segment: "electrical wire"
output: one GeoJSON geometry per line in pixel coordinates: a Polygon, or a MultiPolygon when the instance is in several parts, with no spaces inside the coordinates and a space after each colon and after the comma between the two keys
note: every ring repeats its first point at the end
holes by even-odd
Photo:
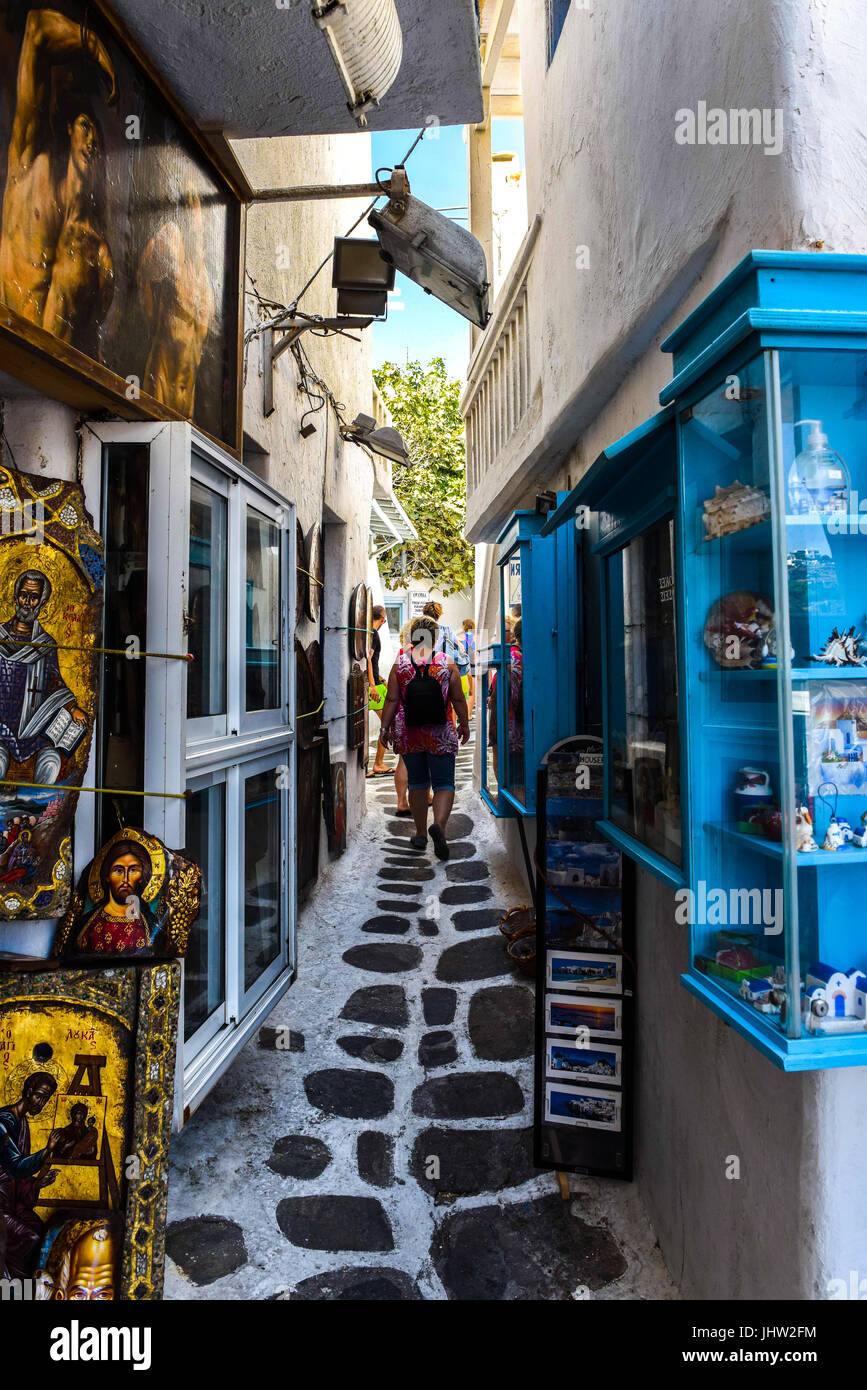
{"type": "MultiPolygon", "coordinates": [[[[334,252],[332,248],[288,306],[284,306],[261,295],[248,272],[248,277],[253,285],[252,295],[256,298],[260,307],[279,310],[277,316],[249,330],[245,337],[245,344],[265,331],[279,326],[294,315],[301,300],[321,273],[333,258],[334,252]]],[[[384,187],[382,193],[375,196],[371,202],[353,223],[343,237],[349,237],[374,208],[381,196],[388,196],[388,189],[384,187]]],[[[397,167],[404,167],[425,135],[427,127],[422,127],[412,144],[397,167]]],[[[375,181],[381,186],[379,175],[387,166],[383,166],[376,171],[375,181]]],[[[331,331],[326,331],[320,336],[332,336],[331,331]]]]}

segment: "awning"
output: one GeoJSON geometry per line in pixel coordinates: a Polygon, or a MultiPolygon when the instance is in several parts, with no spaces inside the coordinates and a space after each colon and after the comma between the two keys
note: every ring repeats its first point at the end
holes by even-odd
{"type": "Polygon", "coordinates": [[[398,500],[393,493],[381,489],[376,492],[371,501],[370,535],[376,546],[383,542],[387,548],[399,543],[417,539],[418,533],[398,500]]]}
{"type": "Polygon", "coordinates": [[[651,468],[657,453],[673,448],[675,428],[674,405],[669,405],[602,451],[578,483],[549,517],[540,533],[544,537],[573,518],[581,505],[591,508],[639,463],[651,468]]]}

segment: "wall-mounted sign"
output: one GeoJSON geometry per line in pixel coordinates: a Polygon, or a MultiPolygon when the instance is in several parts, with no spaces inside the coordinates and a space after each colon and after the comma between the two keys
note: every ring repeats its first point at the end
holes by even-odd
{"type": "Polygon", "coordinates": [[[140,58],[131,54],[93,0],[58,0],[49,7],[8,4],[0,15],[0,300],[8,312],[3,315],[4,366],[42,390],[83,407],[111,403],[127,416],[187,419],[231,447],[238,448],[240,205],[140,58]]]}

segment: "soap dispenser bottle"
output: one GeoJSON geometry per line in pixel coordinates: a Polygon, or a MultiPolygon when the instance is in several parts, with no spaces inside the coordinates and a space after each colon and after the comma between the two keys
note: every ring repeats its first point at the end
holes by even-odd
{"type": "Polygon", "coordinates": [[[850,479],[846,464],[839,455],[828,447],[828,436],[822,430],[822,421],[806,419],[795,422],[795,426],[811,426],[806,443],[794,459],[789,472],[788,485],[791,514],[800,515],[815,513],[823,517],[848,513],[850,500],[850,479]]]}

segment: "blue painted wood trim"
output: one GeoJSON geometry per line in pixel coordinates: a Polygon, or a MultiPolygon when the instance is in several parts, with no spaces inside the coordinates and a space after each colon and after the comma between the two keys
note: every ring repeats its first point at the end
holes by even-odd
{"type": "Polygon", "coordinates": [[[526,818],[533,818],[535,815],[535,806],[525,806],[505,788],[500,788],[498,794],[498,798],[501,802],[505,801],[508,810],[500,814],[519,815],[526,818]]]}
{"type": "Polygon", "coordinates": [[[687,880],[684,871],[633,837],[609,820],[596,821],[596,827],[603,836],[640,865],[674,889],[687,887],[687,880]]]}
{"type": "Polygon", "coordinates": [[[480,790],[480,796],[485,805],[495,818],[502,819],[511,818],[513,814],[511,809],[502,809],[497,802],[495,803],[487,789],[483,787],[480,790]]]}
{"type": "Polygon", "coordinates": [[[698,973],[687,972],[680,976],[682,985],[702,1003],[708,1007],[775,1065],[787,1072],[834,1069],[844,1066],[863,1067],[867,1064],[867,1034],[839,1036],[814,1039],[787,1040],[783,1035],[774,1033],[756,1017],[755,1022],[750,1016],[750,1012],[712,980],[698,973]]]}
{"type": "MultiPolygon", "coordinates": [[[[690,385],[701,377],[721,358],[752,333],[790,332],[798,334],[815,333],[824,334],[831,333],[863,336],[867,346],[867,312],[831,311],[772,310],[753,308],[743,313],[721,334],[691,361],[659,394],[659,400],[664,405],[671,403],[690,385]]],[[[768,346],[760,341],[757,347],[768,346]]]]}
{"type": "Polygon", "coordinates": [[[666,406],[633,430],[604,449],[576,485],[548,518],[540,533],[544,537],[571,519],[580,505],[595,503],[607,490],[621,481],[626,473],[651,448],[656,447],[658,441],[652,437],[674,421],[673,406],[666,406]]]}
{"type": "Polygon", "coordinates": [[[838,271],[867,270],[867,255],[835,253],[815,253],[757,249],[750,251],[661,344],[660,351],[670,354],[678,350],[707,318],[756,270],[765,269],[824,271],[838,271]]]}
{"type": "Polygon", "coordinates": [[[607,556],[623,548],[634,538],[649,528],[666,515],[673,512],[676,504],[676,491],[674,487],[668,487],[631,518],[628,523],[617,528],[595,543],[591,549],[591,553],[607,556]]]}

